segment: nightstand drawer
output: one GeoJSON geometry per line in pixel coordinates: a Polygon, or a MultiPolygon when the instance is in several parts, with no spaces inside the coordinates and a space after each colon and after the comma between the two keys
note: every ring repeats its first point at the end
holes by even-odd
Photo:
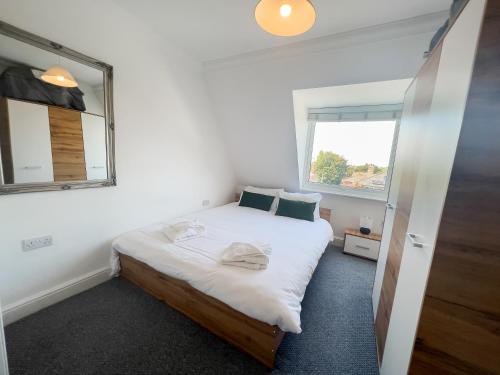
{"type": "Polygon", "coordinates": [[[380,243],[379,241],[363,238],[347,234],[345,238],[344,252],[347,253],[364,257],[374,260],[377,260],[378,258],[380,243]]]}

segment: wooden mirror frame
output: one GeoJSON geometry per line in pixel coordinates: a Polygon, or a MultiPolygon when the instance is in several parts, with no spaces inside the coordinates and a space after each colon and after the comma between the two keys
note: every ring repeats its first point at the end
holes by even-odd
{"type": "Polygon", "coordinates": [[[47,51],[52,52],[59,56],[67,58],[82,64],[99,70],[103,73],[104,95],[104,112],[106,128],[107,165],[108,179],[85,181],[68,181],[35,183],[3,184],[3,172],[0,152],[0,195],[34,192],[64,190],[116,186],[115,147],[115,131],[113,105],[113,67],[110,65],[75,51],[64,46],[15,27],[4,22],[0,21],[0,34],[17,40],[47,51]]]}

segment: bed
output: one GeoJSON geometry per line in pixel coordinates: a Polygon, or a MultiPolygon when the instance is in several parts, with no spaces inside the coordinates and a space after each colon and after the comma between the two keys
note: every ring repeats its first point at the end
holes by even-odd
{"type": "Polygon", "coordinates": [[[123,234],[113,242],[112,261],[113,274],[122,276],[239,348],[245,351],[270,368],[274,366],[276,351],[286,332],[301,333],[300,319],[301,303],[307,286],[320,258],[332,236],[332,228],[329,222],[330,212],[322,208],[321,216],[329,220],[319,219],[312,222],[273,215],[272,213],[240,206],[236,202],[227,205],[187,215],[186,218],[197,219],[207,227],[207,233],[204,237],[173,244],[162,233],[165,223],[161,223],[123,234]],[[272,249],[268,269],[258,271],[221,265],[219,261],[222,250],[231,242],[257,240],[271,243],[272,249]]]}

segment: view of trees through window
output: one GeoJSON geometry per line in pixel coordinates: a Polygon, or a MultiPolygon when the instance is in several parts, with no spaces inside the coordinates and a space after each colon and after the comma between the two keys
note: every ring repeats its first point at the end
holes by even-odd
{"type": "Polygon", "coordinates": [[[371,189],[381,191],[385,189],[392,147],[396,121],[367,121],[363,122],[316,122],[310,169],[309,182],[333,185],[356,189],[371,189]]]}

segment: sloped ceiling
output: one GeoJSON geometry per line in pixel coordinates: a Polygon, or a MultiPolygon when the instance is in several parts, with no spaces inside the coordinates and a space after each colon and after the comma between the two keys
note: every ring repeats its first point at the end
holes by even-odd
{"type": "Polygon", "coordinates": [[[311,0],[317,11],[317,22],[311,30],[301,36],[289,38],[277,37],[266,33],[257,26],[253,13],[258,0],[184,0],[180,1],[166,0],[115,0],[116,4],[127,10],[152,27],[164,38],[177,45],[199,61],[208,61],[241,54],[257,50],[281,46],[290,43],[410,18],[421,15],[442,11],[449,8],[452,0],[311,0]]]}

